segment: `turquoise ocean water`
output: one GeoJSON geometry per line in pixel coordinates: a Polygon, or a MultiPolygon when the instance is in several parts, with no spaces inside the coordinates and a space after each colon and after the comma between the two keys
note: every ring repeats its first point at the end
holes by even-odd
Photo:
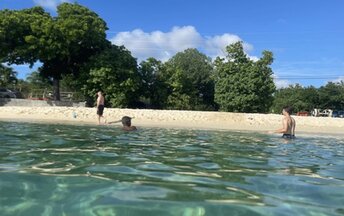
{"type": "Polygon", "coordinates": [[[344,215],[344,138],[332,136],[319,136],[303,135],[292,141],[287,141],[275,135],[221,131],[143,128],[135,132],[122,132],[119,127],[93,126],[56,125],[7,122],[0,122],[0,215],[83,215],[87,216],[102,215],[178,216],[255,215],[344,215]]]}

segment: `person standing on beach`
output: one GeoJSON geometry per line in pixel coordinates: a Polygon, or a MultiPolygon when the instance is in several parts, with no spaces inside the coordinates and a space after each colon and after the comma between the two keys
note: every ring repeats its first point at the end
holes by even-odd
{"type": "Polygon", "coordinates": [[[291,117],[292,109],[291,107],[287,106],[283,108],[282,113],[284,116],[283,120],[282,121],[283,128],[274,131],[274,133],[283,133],[282,138],[290,139],[294,139],[295,137],[295,130],[296,124],[295,119],[291,117]]]}
{"type": "Polygon", "coordinates": [[[101,117],[103,117],[104,106],[105,102],[104,104],[105,100],[104,97],[101,91],[100,91],[96,94],[98,95],[97,100],[97,109],[98,121],[98,125],[100,125],[100,121],[101,117]]]}

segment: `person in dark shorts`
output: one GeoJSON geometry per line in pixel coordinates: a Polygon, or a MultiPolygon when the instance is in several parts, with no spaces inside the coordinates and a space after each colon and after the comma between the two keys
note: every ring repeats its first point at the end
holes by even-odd
{"type": "Polygon", "coordinates": [[[282,138],[289,139],[294,139],[295,137],[295,130],[296,124],[295,119],[291,117],[292,109],[291,107],[287,106],[283,108],[282,113],[284,116],[282,123],[283,127],[282,128],[275,131],[273,132],[276,133],[283,133],[282,138]]]}
{"type": "Polygon", "coordinates": [[[98,98],[97,96],[97,109],[98,121],[98,125],[102,124],[101,123],[100,121],[101,117],[103,117],[104,108],[104,104],[105,100],[103,95],[101,91],[100,90],[97,94],[98,98]]]}
{"type": "Polygon", "coordinates": [[[127,131],[134,131],[138,129],[136,127],[131,125],[131,119],[133,119],[127,116],[123,116],[121,121],[123,126],[122,130],[127,131]]]}
{"type": "Polygon", "coordinates": [[[105,105],[99,105],[97,108],[97,115],[101,116],[102,117],[103,116],[104,106],[105,105]]]}
{"type": "Polygon", "coordinates": [[[284,134],[283,133],[282,138],[289,139],[295,139],[295,135],[289,134],[284,134]]]}

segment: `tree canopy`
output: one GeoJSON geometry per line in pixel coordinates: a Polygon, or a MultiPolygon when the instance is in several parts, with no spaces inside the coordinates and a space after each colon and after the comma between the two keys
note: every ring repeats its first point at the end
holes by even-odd
{"type": "Polygon", "coordinates": [[[213,67],[210,58],[200,52],[196,49],[187,49],[184,51],[178,53],[165,63],[162,73],[162,78],[168,85],[168,94],[166,104],[166,108],[173,109],[196,110],[214,110],[214,84],[212,79],[213,67]]]}
{"type": "Polygon", "coordinates": [[[147,103],[148,107],[153,108],[158,108],[162,109],[165,105],[168,95],[168,86],[166,82],[162,79],[163,71],[164,64],[160,61],[154,58],[149,58],[145,61],[142,61],[139,66],[138,70],[140,77],[141,83],[140,87],[141,97],[142,100],[147,103]]]}
{"type": "Polygon", "coordinates": [[[288,105],[293,107],[295,112],[306,111],[311,112],[314,108],[340,110],[344,110],[344,82],[342,81],[340,82],[329,82],[325,85],[318,88],[312,86],[304,87],[298,84],[289,86],[285,88],[279,89],[275,92],[274,97],[274,101],[272,107],[272,111],[279,114],[283,106],[288,105]]]}
{"type": "Polygon", "coordinates": [[[12,68],[5,66],[4,65],[0,63],[0,87],[12,87],[12,85],[16,84],[18,80],[16,76],[18,74],[12,68]]]}
{"type": "Polygon", "coordinates": [[[302,87],[301,85],[297,84],[296,85],[292,85],[286,88],[278,89],[274,94],[274,101],[272,107],[272,111],[275,113],[280,113],[283,107],[286,106],[292,106],[294,111],[295,112],[306,111],[310,112],[311,111],[315,108],[319,108],[319,95],[318,90],[314,87],[313,86],[307,87],[302,87]]]}
{"type": "Polygon", "coordinates": [[[262,57],[257,61],[253,61],[245,54],[242,42],[237,42],[226,47],[227,54],[226,59],[218,58],[215,61],[215,66],[216,70],[215,75],[215,100],[219,105],[221,110],[225,111],[244,112],[268,112],[273,100],[273,93],[275,90],[275,85],[273,81],[272,74],[273,74],[272,70],[269,66],[273,61],[273,57],[272,53],[268,51],[264,51],[262,57]]]}
{"type": "Polygon", "coordinates": [[[38,60],[43,64],[39,71],[43,76],[54,79],[54,91],[55,99],[59,100],[59,81],[63,74],[78,74],[80,69],[87,60],[92,56],[103,50],[109,43],[106,39],[105,31],[107,30],[106,24],[97,14],[78,4],[63,3],[58,6],[57,13],[57,17],[52,17],[40,7],[36,7],[22,10],[6,10],[0,11],[0,43],[2,47],[0,54],[0,59],[11,64],[21,64],[28,63],[32,65],[38,60]]]}
{"type": "Polygon", "coordinates": [[[140,78],[137,69],[137,63],[135,58],[133,58],[131,54],[125,47],[113,45],[97,55],[92,57],[87,65],[82,70],[82,78],[79,83],[87,96],[92,100],[95,96],[97,91],[102,90],[105,94],[106,101],[108,101],[110,106],[115,107],[133,107],[138,100],[139,96],[140,78]]]}
{"type": "Polygon", "coordinates": [[[323,109],[329,109],[344,110],[344,81],[343,81],[335,83],[336,82],[328,82],[326,85],[319,88],[319,107],[323,109]]]}

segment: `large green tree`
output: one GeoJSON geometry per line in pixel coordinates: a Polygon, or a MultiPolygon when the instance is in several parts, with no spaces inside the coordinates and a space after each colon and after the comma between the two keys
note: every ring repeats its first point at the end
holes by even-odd
{"type": "Polygon", "coordinates": [[[162,78],[169,86],[168,90],[169,92],[166,103],[166,108],[172,109],[195,110],[214,110],[214,83],[212,79],[213,68],[212,66],[211,59],[201,53],[196,49],[187,49],[184,51],[178,53],[165,63],[162,72],[162,78]]]}
{"type": "Polygon", "coordinates": [[[150,108],[163,108],[165,104],[166,100],[168,96],[168,86],[162,78],[162,72],[164,68],[162,62],[154,58],[149,58],[146,60],[141,62],[138,68],[139,73],[141,81],[141,96],[143,97],[143,101],[147,103],[150,108]]]}
{"type": "Polygon", "coordinates": [[[79,83],[87,96],[89,97],[91,102],[93,102],[97,91],[102,90],[105,94],[105,99],[111,107],[135,107],[135,103],[138,102],[139,96],[140,78],[137,69],[137,64],[136,60],[126,48],[122,46],[112,45],[97,55],[92,57],[87,65],[82,70],[82,76],[79,80],[79,83]]]}
{"type": "Polygon", "coordinates": [[[215,101],[220,105],[220,110],[236,112],[268,112],[272,103],[273,99],[272,95],[275,90],[275,85],[272,76],[273,73],[270,67],[273,61],[273,57],[272,53],[268,51],[264,51],[262,57],[257,61],[253,61],[245,54],[242,42],[237,42],[226,47],[227,55],[226,59],[218,58],[215,61],[215,66],[216,70],[215,75],[215,101]]]}
{"type": "Polygon", "coordinates": [[[1,45],[0,58],[7,62],[17,64],[29,63],[31,65],[38,61],[43,64],[39,71],[45,77],[52,78],[54,85],[54,98],[59,101],[59,82],[63,74],[73,74],[77,75],[84,63],[88,61],[90,57],[102,51],[109,43],[106,39],[105,31],[107,30],[106,23],[94,12],[78,4],[64,3],[58,6],[56,17],[52,17],[40,7],[36,7],[17,11],[15,10],[6,10],[0,11],[0,43],[1,45]]]}

